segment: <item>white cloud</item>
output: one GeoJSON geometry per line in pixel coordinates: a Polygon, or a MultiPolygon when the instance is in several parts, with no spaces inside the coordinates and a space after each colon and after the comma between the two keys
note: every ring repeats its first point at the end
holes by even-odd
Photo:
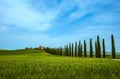
{"type": "Polygon", "coordinates": [[[48,11],[44,13],[41,13],[34,10],[32,10],[32,8],[28,2],[21,0],[23,1],[19,0],[12,1],[10,0],[2,0],[4,1],[0,1],[0,18],[1,16],[0,21],[0,23],[8,25],[8,26],[13,24],[17,27],[22,28],[26,28],[32,30],[37,30],[41,31],[46,30],[50,27],[51,27],[51,21],[55,18],[53,14],[51,13],[53,12],[48,11]]]}
{"type": "Polygon", "coordinates": [[[109,1],[101,0],[96,0],[92,1],[84,0],[75,0],[72,2],[70,3],[78,6],[78,10],[72,13],[71,12],[70,19],[74,19],[84,17],[85,15],[90,13],[91,14],[97,15],[93,17],[95,17],[97,18],[93,20],[95,21],[96,19],[100,21],[100,20],[105,21],[106,21],[106,19],[109,21],[110,20],[112,20],[116,19],[116,17],[120,16],[119,13],[120,9],[119,11],[119,6],[120,8],[118,1],[116,0],[112,1],[114,0],[107,0],[109,1]],[[108,20],[108,17],[110,19],[108,20]],[[111,10],[113,11],[110,11],[111,10]],[[99,19],[100,18],[102,19],[99,19]]]}

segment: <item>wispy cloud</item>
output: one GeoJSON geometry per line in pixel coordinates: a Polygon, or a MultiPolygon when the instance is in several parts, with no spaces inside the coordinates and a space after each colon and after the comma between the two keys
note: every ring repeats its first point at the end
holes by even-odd
{"type": "Polygon", "coordinates": [[[23,28],[33,30],[38,30],[42,31],[43,30],[47,30],[50,26],[51,28],[51,22],[54,18],[54,17],[51,12],[47,11],[49,12],[41,13],[34,10],[32,10],[32,9],[28,2],[27,2],[23,0],[17,0],[13,1],[7,0],[3,0],[1,1],[0,2],[0,18],[1,16],[0,21],[0,23],[8,25],[9,28],[9,25],[14,25],[19,28],[23,28]]]}

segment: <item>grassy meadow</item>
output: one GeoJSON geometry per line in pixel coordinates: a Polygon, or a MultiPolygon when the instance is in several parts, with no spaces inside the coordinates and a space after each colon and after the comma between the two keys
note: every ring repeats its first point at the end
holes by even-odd
{"type": "Polygon", "coordinates": [[[15,50],[11,51],[5,50],[0,50],[0,79],[120,79],[120,61],[118,60],[114,60],[108,56],[108,58],[93,58],[87,57],[89,58],[79,57],[73,57],[59,56],[51,55],[42,50],[15,50]]]}

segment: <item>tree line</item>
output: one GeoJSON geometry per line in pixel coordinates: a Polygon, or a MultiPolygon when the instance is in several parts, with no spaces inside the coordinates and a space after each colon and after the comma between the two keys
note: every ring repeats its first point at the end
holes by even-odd
{"type": "MultiPolygon", "coordinates": [[[[82,56],[87,57],[88,56],[87,45],[86,40],[84,40],[84,44],[82,45],[80,40],[78,44],[76,41],[74,45],[74,43],[70,43],[64,46],[64,48],[60,47],[61,48],[48,48],[50,47],[45,48],[45,51],[51,54],[56,55],[65,56],[80,57],[84,57],[82,56]]],[[[101,45],[99,36],[97,36],[97,40],[95,42],[95,47],[94,45],[95,49],[93,52],[93,43],[92,38],[90,38],[89,47],[89,56],[92,57],[93,57],[95,52],[96,59],[97,58],[101,58],[103,56],[104,59],[106,56],[106,54],[105,41],[106,40],[102,39],[102,45],[101,45]],[[102,47],[102,51],[101,49],[102,47]]],[[[116,58],[116,52],[114,38],[113,33],[111,36],[111,48],[112,58],[116,58]]]]}

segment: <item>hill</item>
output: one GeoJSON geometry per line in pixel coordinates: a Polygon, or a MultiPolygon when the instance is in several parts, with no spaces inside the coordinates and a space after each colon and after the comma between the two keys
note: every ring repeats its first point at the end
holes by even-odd
{"type": "Polygon", "coordinates": [[[116,61],[112,59],[108,58],[88,58],[80,57],[82,58],[77,57],[73,57],[59,56],[51,55],[47,53],[43,50],[14,50],[10,51],[6,50],[0,50],[0,79],[120,79],[120,61],[116,61]]]}

